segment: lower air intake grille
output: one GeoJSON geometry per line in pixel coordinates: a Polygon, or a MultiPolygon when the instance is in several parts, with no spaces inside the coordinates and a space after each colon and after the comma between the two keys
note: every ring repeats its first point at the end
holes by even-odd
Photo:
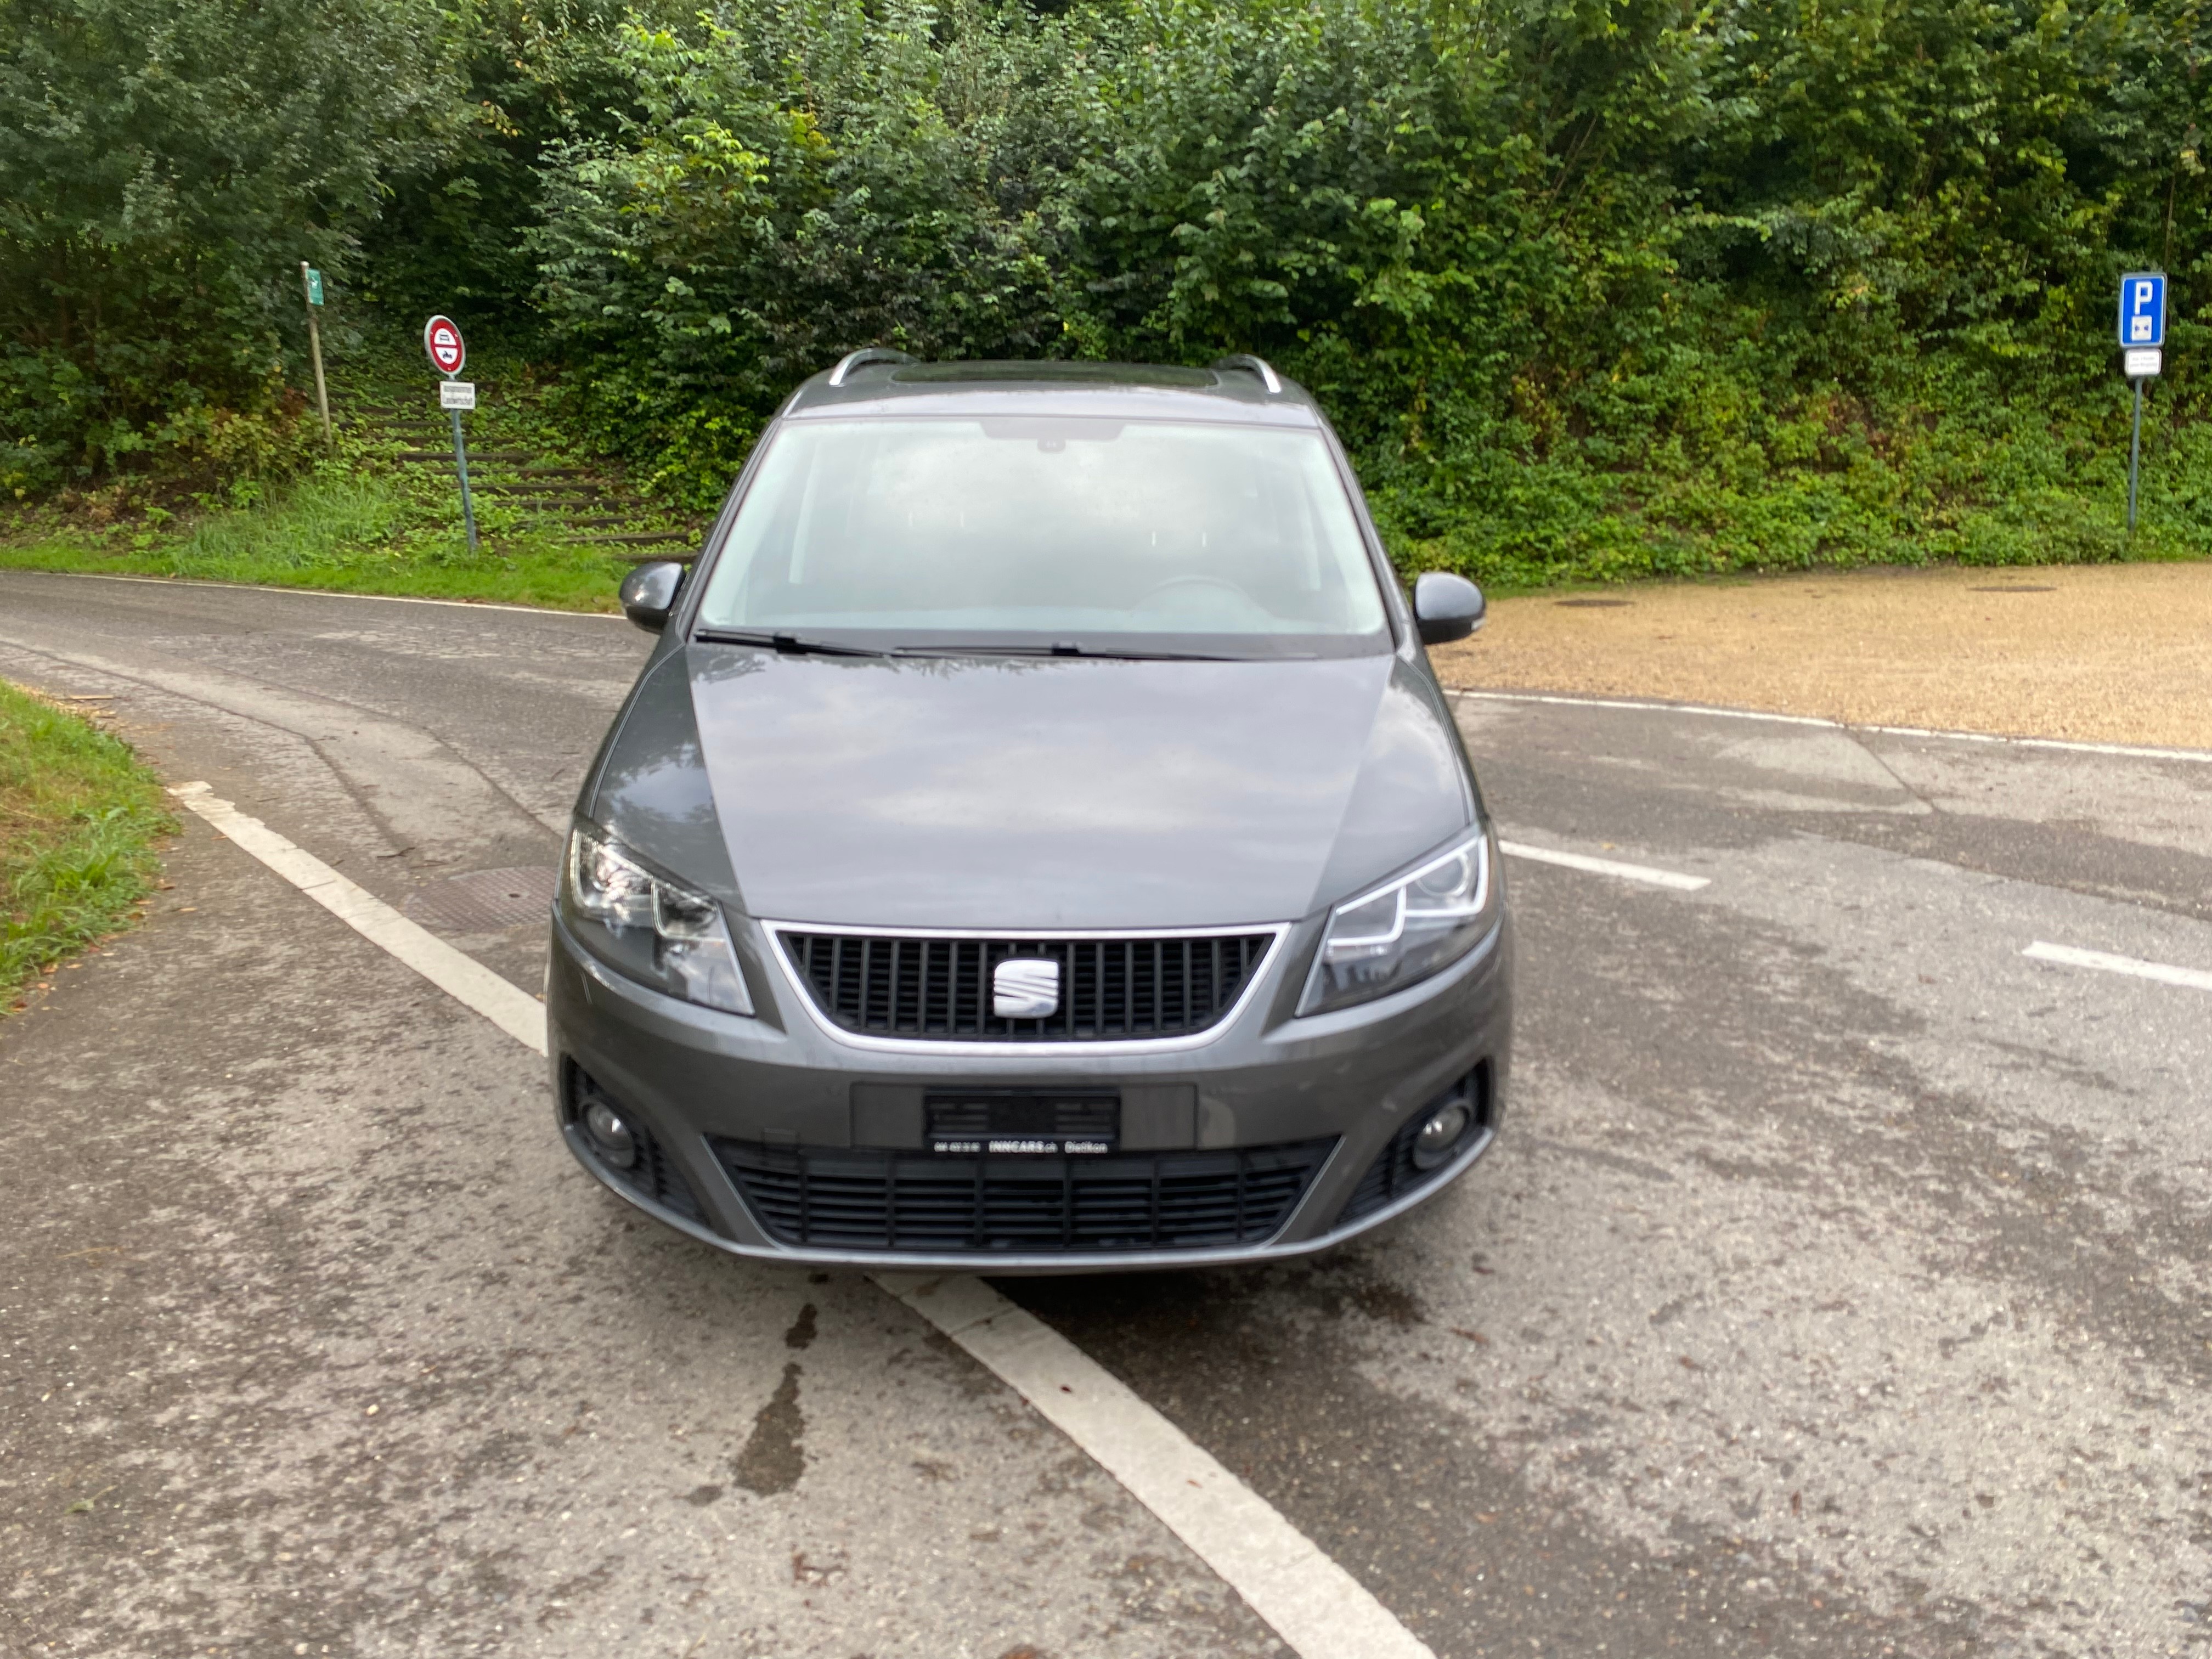
{"type": "Polygon", "coordinates": [[[1206,937],[1034,939],[902,937],[784,931],[783,946],[822,1012],[841,1028],[858,1033],[917,1040],[1048,1042],[1145,1039],[1196,1034],[1224,1018],[1267,954],[1272,933],[1206,937]],[[993,1012],[993,971],[1000,963],[1014,957],[1045,958],[1059,964],[1059,1006],[1042,1018],[1005,1018],[993,1012]]]}
{"type": "Polygon", "coordinates": [[[757,1220],[771,1237],[787,1244],[849,1249],[1017,1254],[1193,1249],[1262,1243],[1279,1231],[1336,1143],[1333,1138],[1272,1147],[1075,1157],[956,1158],[879,1151],[775,1147],[722,1140],[712,1143],[757,1220]]]}
{"type": "Polygon", "coordinates": [[[1336,1219],[1340,1227],[1382,1208],[1434,1180],[1458,1161],[1457,1152],[1488,1134],[1491,1120],[1489,1072],[1486,1063],[1410,1116],[1369,1168],[1336,1219]],[[1423,1170],[1416,1166],[1412,1157],[1414,1141],[1423,1121],[1454,1098],[1466,1098],[1474,1117],[1464,1144],[1437,1170],[1423,1170]]]}

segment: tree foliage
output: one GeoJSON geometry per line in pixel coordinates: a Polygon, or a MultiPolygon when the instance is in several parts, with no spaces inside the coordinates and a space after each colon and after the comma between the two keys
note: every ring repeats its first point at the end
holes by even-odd
{"type": "Polygon", "coordinates": [[[540,264],[539,307],[565,350],[580,366],[591,411],[703,481],[726,469],[760,419],[793,386],[856,343],[892,343],[929,356],[1045,355],[1059,348],[1048,240],[1003,166],[998,146],[1006,94],[1036,40],[978,11],[957,14],[948,45],[935,38],[939,18],[919,0],[891,0],[873,14],[853,0],[785,0],[704,25],[695,40],[634,21],[609,43],[633,100],[615,134],[556,145],[545,157],[544,217],[527,239],[540,264]]]}
{"type": "MultiPolygon", "coordinates": [[[[1198,361],[1256,349],[1323,394],[1373,488],[1402,556],[1495,576],[1596,575],[1715,563],[2080,552],[2106,546],[2079,481],[2110,465],[2118,420],[2109,313],[2118,273],[2138,264],[2172,273],[2175,369],[2160,405],[2200,407],[2192,353],[2212,253],[2200,149],[2207,97],[2203,0],[453,0],[386,85],[326,94],[363,137],[344,164],[227,137],[237,163],[221,188],[172,167],[168,237],[140,246],[132,167],[4,154],[27,179],[39,166],[81,166],[113,205],[14,214],[0,235],[10,288],[13,407],[39,374],[71,380],[48,448],[97,465],[150,413],[237,403],[276,361],[280,219],[321,226],[331,264],[345,258],[382,183],[383,220],[368,234],[380,291],[531,333],[578,415],[671,487],[710,500],[787,390],[843,350],[887,343],[933,356],[1074,355],[1198,361]],[[188,362],[143,329],[144,366],[64,348],[53,250],[100,248],[149,318],[190,307],[224,323],[188,362]]],[[[22,69],[33,54],[10,47],[11,109],[84,105],[107,154],[211,155],[210,132],[272,135],[269,112],[166,114],[176,139],[124,137],[140,118],[95,93],[91,68],[57,104],[22,69]]],[[[49,62],[89,15],[114,43],[167,38],[155,24],[177,0],[35,0],[49,62]]],[[[364,40],[414,0],[271,0],[363,32],[364,40]]],[[[2186,543],[2212,546],[2212,503],[2185,479],[2160,499],[2186,543]]],[[[161,51],[72,47],[74,61],[141,77],[161,51]]],[[[228,0],[160,25],[256,36],[228,0]]]]}
{"type": "Polygon", "coordinates": [[[0,0],[0,483],[21,489],[75,472],[108,471],[147,451],[204,450],[232,462],[280,437],[259,421],[282,398],[285,337],[301,328],[301,259],[341,275],[353,262],[361,228],[375,216],[386,177],[432,160],[453,120],[453,85],[444,61],[447,21],[424,0],[0,0]]]}
{"type": "Polygon", "coordinates": [[[1407,556],[1516,578],[1833,557],[2006,556],[2003,519],[2044,548],[2079,552],[2086,532],[2050,520],[2075,471],[2111,440],[2110,301],[2119,270],[2144,263],[2172,270],[2182,341],[2208,278],[2200,0],[1121,0],[1043,15],[916,0],[748,0],[692,28],[631,26],[613,42],[632,96],[617,128],[547,152],[538,251],[541,304],[582,393],[641,452],[711,495],[760,421],[795,380],[853,345],[880,342],[943,355],[1056,353],[1201,362],[1225,349],[1260,349],[1318,389],[1346,429],[1407,556]]]}

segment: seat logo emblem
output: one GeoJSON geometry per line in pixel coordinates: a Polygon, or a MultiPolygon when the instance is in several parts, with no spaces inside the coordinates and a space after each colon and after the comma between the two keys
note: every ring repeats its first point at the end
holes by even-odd
{"type": "Polygon", "coordinates": [[[1057,960],[1036,957],[1015,957],[999,962],[993,972],[994,1012],[997,1018],[1014,1019],[1042,1018],[1052,1015],[1060,1006],[1060,968],[1057,960]]]}

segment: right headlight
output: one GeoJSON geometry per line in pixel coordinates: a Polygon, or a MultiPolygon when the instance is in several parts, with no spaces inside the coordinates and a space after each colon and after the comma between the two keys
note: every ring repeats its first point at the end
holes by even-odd
{"type": "Polygon", "coordinates": [[[602,960],[635,979],[688,1000],[731,1013],[751,1015],[754,1011],[724,915],[714,899],[647,868],[603,832],[580,823],[572,831],[565,871],[563,908],[571,927],[602,960]]]}
{"type": "Polygon", "coordinates": [[[1409,987],[1447,967],[1475,946],[1487,929],[1492,890],[1490,848],[1486,831],[1479,829],[1462,842],[1407,874],[1334,908],[1297,1012],[1301,1015],[1324,1012],[1381,997],[1409,987]]]}

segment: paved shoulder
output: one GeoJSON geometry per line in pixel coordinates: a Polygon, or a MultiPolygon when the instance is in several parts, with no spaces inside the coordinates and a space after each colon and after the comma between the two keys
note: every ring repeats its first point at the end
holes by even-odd
{"type": "Polygon", "coordinates": [[[12,1218],[0,1295],[0,1648],[112,1658],[191,1653],[799,1655],[1277,1655],[1274,1638],[1148,1514],[979,1367],[862,1279],[750,1267],[661,1231],[596,1189],[550,1133],[538,1061],[197,825],[171,859],[172,889],[147,927],[76,970],[43,1008],[0,1030],[0,1109],[15,1155],[0,1166],[0,1200],[12,1218]]]}

